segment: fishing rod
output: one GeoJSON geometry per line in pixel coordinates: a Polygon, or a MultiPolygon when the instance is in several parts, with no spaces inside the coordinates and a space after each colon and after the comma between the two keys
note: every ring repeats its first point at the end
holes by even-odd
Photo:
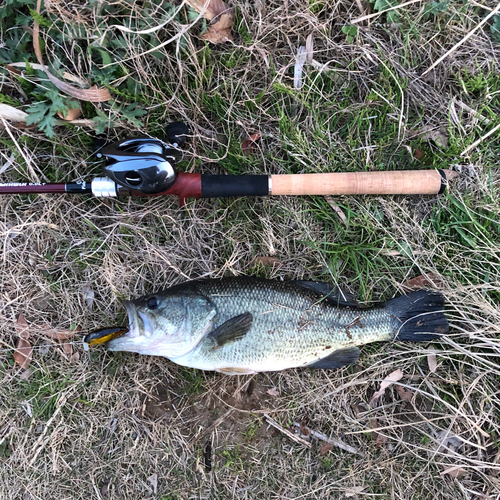
{"type": "Polygon", "coordinates": [[[79,194],[91,194],[98,197],[178,195],[181,208],[187,198],[211,198],[249,196],[288,195],[431,195],[443,193],[451,179],[459,174],[449,169],[435,170],[404,170],[400,171],[262,175],[222,175],[176,172],[175,166],[183,157],[181,148],[185,142],[188,129],[184,123],[176,122],[169,125],[166,130],[166,141],[148,137],[131,138],[106,145],[96,154],[100,158],[105,157],[104,176],[92,180],[63,183],[25,183],[15,182],[0,184],[0,194],[56,193],[79,194]]]}

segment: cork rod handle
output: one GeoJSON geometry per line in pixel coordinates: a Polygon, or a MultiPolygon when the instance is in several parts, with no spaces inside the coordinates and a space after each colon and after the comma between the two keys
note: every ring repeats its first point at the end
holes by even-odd
{"type": "Polygon", "coordinates": [[[406,171],[364,172],[342,173],[307,174],[271,175],[271,185],[270,194],[275,195],[369,195],[404,194],[409,195],[416,194],[437,194],[443,192],[449,180],[458,174],[452,170],[409,170],[406,171]]]}

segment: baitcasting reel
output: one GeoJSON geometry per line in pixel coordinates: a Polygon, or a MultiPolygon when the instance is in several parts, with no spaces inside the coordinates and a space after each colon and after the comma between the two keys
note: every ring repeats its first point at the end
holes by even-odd
{"type": "Polygon", "coordinates": [[[96,156],[101,157],[106,157],[106,164],[104,168],[105,177],[96,178],[92,182],[92,191],[95,196],[102,197],[116,196],[127,191],[136,194],[155,195],[166,191],[172,186],[176,179],[175,164],[182,159],[183,154],[180,148],[184,145],[188,128],[184,123],[176,122],[169,125],[166,130],[166,136],[167,142],[148,137],[140,137],[128,139],[104,146],[96,156]]]}

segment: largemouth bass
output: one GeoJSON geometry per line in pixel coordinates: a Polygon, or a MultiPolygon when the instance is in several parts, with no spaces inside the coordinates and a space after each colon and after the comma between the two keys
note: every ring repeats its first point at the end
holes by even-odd
{"type": "Polygon", "coordinates": [[[246,374],[287,369],[292,367],[335,368],[355,363],[361,353],[358,346],[376,341],[427,341],[448,333],[448,323],[443,310],[444,298],[440,292],[421,290],[388,301],[371,308],[359,308],[350,296],[345,296],[338,290],[325,283],[301,281],[278,281],[244,277],[192,281],[131,301],[123,301],[128,313],[130,327],[128,331],[121,329],[108,329],[89,335],[84,339],[91,345],[107,340],[107,348],[112,351],[129,351],[151,355],[163,356],[181,365],[206,370],[213,370],[227,374],[246,374]]]}

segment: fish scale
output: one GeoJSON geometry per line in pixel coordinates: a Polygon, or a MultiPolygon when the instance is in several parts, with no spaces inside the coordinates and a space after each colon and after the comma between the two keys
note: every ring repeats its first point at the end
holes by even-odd
{"type": "MultiPolygon", "coordinates": [[[[248,277],[214,279],[187,282],[135,300],[123,302],[129,314],[130,329],[125,335],[121,329],[104,329],[107,340],[111,331],[118,330],[117,336],[107,343],[108,349],[164,356],[181,365],[230,374],[238,374],[280,370],[293,367],[336,368],[356,362],[360,352],[358,346],[375,341],[399,340],[422,341],[432,340],[448,332],[448,323],[443,311],[444,297],[440,292],[421,290],[391,300],[372,308],[360,308],[348,297],[344,297],[340,291],[325,283],[313,282],[264,280],[248,277]]],[[[101,334],[91,334],[91,342],[99,343],[101,334]]]]}

